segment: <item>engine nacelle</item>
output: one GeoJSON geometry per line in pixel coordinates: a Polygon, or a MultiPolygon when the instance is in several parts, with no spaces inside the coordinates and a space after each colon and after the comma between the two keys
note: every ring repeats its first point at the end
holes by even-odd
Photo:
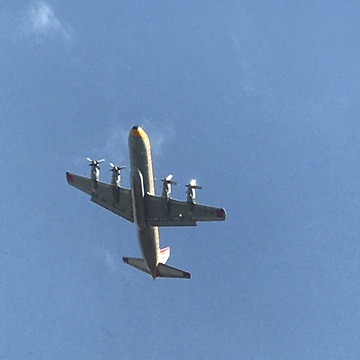
{"type": "Polygon", "coordinates": [[[166,183],[165,181],[163,184],[162,194],[161,196],[165,198],[167,202],[170,200],[171,194],[171,184],[166,183]]]}
{"type": "Polygon", "coordinates": [[[89,161],[90,161],[91,170],[90,171],[90,175],[92,190],[93,193],[96,193],[97,189],[97,182],[99,181],[100,171],[99,164],[104,161],[104,159],[98,160],[93,160],[89,158],[86,159],[89,161]]]}
{"type": "Polygon", "coordinates": [[[110,184],[113,186],[120,186],[121,181],[121,177],[120,172],[116,171],[117,170],[112,170],[112,178],[110,184]]]}
{"type": "Polygon", "coordinates": [[[90,177],[91,177],[92,192],[95,193],[96,193],[97,189],[97,183],[99,180],[100,174],[100,170],[97,163],[92,162],[91,165],[90,177]]]}
{"type": "Polygon", "coordinates": [[[195,203],[196,197],[196,192],[194,188],[188,187],[187,194],[187,202],[194,203],[195,205],[196,201],[195,203]]]}
{"type": "Polygon", "coordinates": [[[187,202],[194,204],[196,203],[196,189],[202,189],[202,187],[197,185],[197,183],[195,179],[192,179],[186,187],[188,188],[187,191],[187,202]]]}
{"type": "Polygon", "coordinates": [[[174,175],[170,174],[165,178],[161,179],[163,183],[162,194],[161,196],[166,200],[166,203],[168,207],[168,211],[171,197],[171,186],[177,184],[176,182],[172,181],[173,176],[174,175]]]}
{"type": "Polygon", "coordinates": [[[114,203],[118,203],[119,201],[119,188],[121,185],[121,170],[127,167],[125,166],[117,166],[112,163],[110,163],[110,166],[113,168],[109,171],[112,171],[112,178],[110,184],[112,188],[112,193],[114,201],[114,203]]]}
{"type": "Polygon", "coordinates": [[[121,186],[121,170],[126,168],[126,166],[117,166],[112,163],[110,163],[112,174],[111,185],[117,187],[117,186],[121,186]]]}

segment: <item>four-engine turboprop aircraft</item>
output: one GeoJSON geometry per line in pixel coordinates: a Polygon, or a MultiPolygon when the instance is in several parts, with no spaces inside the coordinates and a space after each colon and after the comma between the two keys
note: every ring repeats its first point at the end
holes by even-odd
{"type": "Polygon", "coordinates": [[[90,161],[91,171],[90,179],[68,172],[66,173],[67,183],[90,195],[93,202],[118,215],[132,222],[136,222],[139,246],[142,254],[142,258],[123,257],[123,262],[151,275],[154,279],[158,277],[183,278],[190,279],[190,273],[165,264],[170,256],[170,247],[160,249],[158,226],[195,226],[197,221],[225,221],[225,209],[196,204],[195,190],[200,189],[195,180],[191,180],[187,186],[187,201],[182,201],[171,199],[171,185],[175,184],[170,175],[163,179],[163,189],[161,197],[155,195],[153,171],[149,137],[140,126],[133,126],[130,131],[128,140],[131,166],[130,180],[131,188],[127,189],[120,186],[120,170],[125,167],[119,167],[112,164],[112,179],[110,184],[99,181],[99,164],[105,160],[93,160],[86,158],[90,161]]]}

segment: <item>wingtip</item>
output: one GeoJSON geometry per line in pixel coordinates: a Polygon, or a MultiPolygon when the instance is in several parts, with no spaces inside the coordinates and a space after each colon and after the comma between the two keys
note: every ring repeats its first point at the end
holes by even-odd
{"type": "Polygon", "coordinates": [[[73,177],[71,173],[70,172],[66,172],[66,177],[68,184],[69,182],[72,183],[73,181],[73,177]]]}
{"type": "Polygon", "coordinates": [[[225,220],[226,216],[226,211],[222,208],[218,208],[216,211],[216,215],[217,217],[223,219],[221,220],[225,220]]]}

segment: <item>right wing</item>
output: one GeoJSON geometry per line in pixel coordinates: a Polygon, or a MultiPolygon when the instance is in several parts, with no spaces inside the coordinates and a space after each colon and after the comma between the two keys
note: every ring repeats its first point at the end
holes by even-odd
{"type": "Polygon", "coordinates": [[[197,221],[224,221],[226,216],[225,210],[221,208],[218,208],[205,205],[189,203],[190,202],[171,199],[167,203],[166,198],[154,195],[146,194],[145,198],[147,207],[147,220],[149,225],[154,226],[196,226],[197,221]]]}
{"type": "Polygon", "coordinates": [[[115,188],[111,185],[98,181],[96,183],[96,192],[92,191],[91,179],[82,176],[67,172],[66,176],[68,184],[73,186],[86,193],[91,196],[91,201],[116,214],[134,223],[133,211],[132,206],[131,191],[128,189],[120,187],[115,188]]]}

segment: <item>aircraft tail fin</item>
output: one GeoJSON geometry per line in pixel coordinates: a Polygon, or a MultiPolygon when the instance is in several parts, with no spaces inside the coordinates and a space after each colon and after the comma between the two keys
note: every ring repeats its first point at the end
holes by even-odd
{"type": "Polygon", "coordinates": [[[174,278],[182,278],[189,279],[191,278],[191,274],[187,272],[165,264],[159,263],[157,269],[157,277],[174,278]]]}
{"type": "Polygon", "coordinates": [[[128,264],[148,274],[150,274],[149,270],[145,262],[142,258],[135,258],[127,257],[123,257],[123,261],[128,264]]]}
{"type": "Polygon", "coordinates": [[[167,248],[160,249],[159,263],[166,264],[170,256],[171,251],[170,247],[165,247],[167,248]]]}

